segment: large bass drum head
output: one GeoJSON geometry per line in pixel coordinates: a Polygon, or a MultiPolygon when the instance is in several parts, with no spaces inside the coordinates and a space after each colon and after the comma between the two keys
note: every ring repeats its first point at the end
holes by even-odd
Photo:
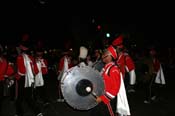
{"type": "Polygon", "coordinates": [[[69,105],[74,108],[80,110],[87,110],[92,108],[96,106],[97,104],[94,95],[100,96],[101,95],[104,93],[104,84],[103,80],[98,71],[96,71],[90,67],[86,66],[82,68],[82,67],[75,66],[67,71],[63,76],[63,77],[61,80],[61,90],[64,98],[69,105]]]}

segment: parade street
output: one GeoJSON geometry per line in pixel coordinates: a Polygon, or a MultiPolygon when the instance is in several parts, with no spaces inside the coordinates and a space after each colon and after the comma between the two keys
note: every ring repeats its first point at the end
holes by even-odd
{"type": "MultiPolygon", "coordinates": [[[[161,97],[153,102],[149,104],[146,104],[142,101],[144,101],[143,92],[142,88],[138,87],[136,88],[136,92],[134,93],[128,93],[128,100],[130,107],[131,112],[131,116],[166,116],[173,115],[175,112],[174,108],[175,100],[174,101],[175,95],[173,94],[174,88],[174,79],[171,75],[171,74],[166,73],[166,85],[162,91],[161,97]]],[[[41,104],[42,109],[44,113],[44,116],[68,116],[72,115],[77,116],[88,116],[89,111],[80,111],[75,109],[71,107],[65,102],[57,102],[56,99],[57,99],[56,79],[54,78],[50,78],[49,82],[50,84],[48,93],[50,97],[50,104],[45,105],[41,104]]],[[[14,103],[14,101],[11,101],[7,98],[8,99],[4,100],[3,107],[3,116],[14,116],[15,112],[14,103]]],[[[28,107],[24,102],[25,111],[25,115],[23,116],[34,116],[33,112],[28,108],[28,107]]]]}

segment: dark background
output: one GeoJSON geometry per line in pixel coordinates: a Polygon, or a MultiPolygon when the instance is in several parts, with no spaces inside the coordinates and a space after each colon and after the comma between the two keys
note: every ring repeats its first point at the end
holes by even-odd
{"type": "Polygon", "coordinates": [[[114,4],[109,1],[105,3],[97,2],[82,2],[61,1],[59,2],[55,0],[52,1],[50,0],[3,0],[0,4],[0,12],[1,16],[0,25],[1,32],[0,33],[0,37],[1,41],[6,42],[10,42],[14,43],[19,41],[22,33],[27,33],[31,34],[33,39],[42,39],[50,46],[61,46],[60,42],[54,42],[60,40],[69,40],[73,41],[80,40],[90,40],[95,38],[98,33],[96,30],[96,25],[101,25],[103,30],[113,33],[112,38],[116,34],[122,32],[130,34],[130,38],[134,38],[134,41],[142,45],[152,44],[152,43],[162,47],[168,47],[173,46],[174,28],[173,7],[171,7],[171,3],[140,3],[139,2],[135,3],[134,2],[128,3],[121,3],[117,2],[114,4]],[[92,23],[92,19],[95,19],[96,23],[92,23]]]}

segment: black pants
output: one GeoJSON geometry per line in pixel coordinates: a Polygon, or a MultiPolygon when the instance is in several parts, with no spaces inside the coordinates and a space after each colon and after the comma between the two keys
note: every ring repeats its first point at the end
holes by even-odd
{"type": "Polygon", "coordinates": [[[43,100],[41,101],[45,103],[48,102],[49,102],[49,97],[47,92],[49,91],[48,86],[48,79],[47,75],[43,75],[44,83],[44,85],[39,87],[36,87],[35,90],[35,96],[36,100],[43,100]]]}
{"type": "Polygon", "coordinates": [[[58,94],[58,99],[64,99],[61,89],[61,80],[58,80],[57,83],[57,87],[58,93],[57,96],[58,94]]]}
{"type": "Polygon", "coordinates": [[[0,115],[2,110],[2,106],[3,98],[4,98],[3,95],[3,87],[4,81],[2,79],[0,82],[0,115]]]}
{"type": "Polygon", "coordinates": [[[25,77],[22,76],[18,81],[18,93],[16,101],[16,114],[21,115],[25,114],[24,113],[24,110],[23,103],[27,103],[28,106],[33,110],[35,114],[37,114],[41,112],[41,107],[40,109],[39,105],[35,100],[33,94],[33,90],[35,90],[31,87],[29,87],[25,88],[24,85],[25,81],[25,77]]]}
{"type": "Polygon", "coordinates": [[[150,79],[144,82],[145,98],[145,100],[150,101],[151,101],[151,97],[155,96],[156,94],[155,83],[154,82],[155,78],[153,77],[150,78],[150,79]]]}

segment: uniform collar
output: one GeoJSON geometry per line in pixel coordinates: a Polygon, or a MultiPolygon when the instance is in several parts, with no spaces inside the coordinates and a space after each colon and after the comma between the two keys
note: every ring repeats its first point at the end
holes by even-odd
{"type": "Polygon", "coordinates": [[[115,64],[114,62],[111,62],[107,64],[106,63],[105,68],[106,68],[112,65],[116,65],[115,64]]]}

